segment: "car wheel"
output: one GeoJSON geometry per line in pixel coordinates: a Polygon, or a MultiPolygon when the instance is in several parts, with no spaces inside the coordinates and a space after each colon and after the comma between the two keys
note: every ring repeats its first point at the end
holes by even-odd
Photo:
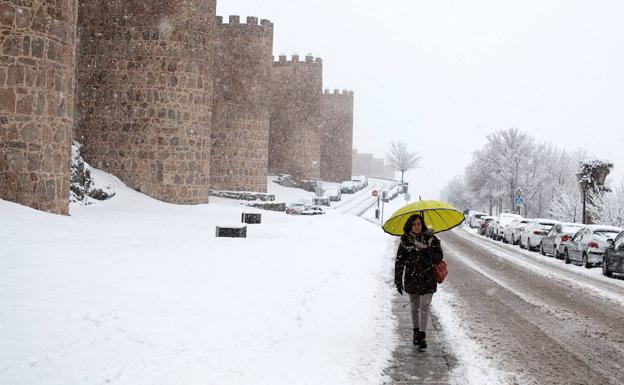
{"type": "Polygon", "coordinates": [[[556,259],[560,259],[562,258],[558,251],[558,249],[555,245],[554,249],[553,254],[556,259]]]}
{"type": "Polygon", "coordinates": [[[564,260],[565,264],[570,264],[571,262],[569,256],[567,248],[565,251],[564,249],[564,260]]]}
{"type": "Polygon", "coordinates": [[[608,277],[612,277],[612,273],[608,270],[606,261],[606,257],[605,259],[604,257],[602,267],[602,271],[603,275],[608,277]]]}
{"type": "Polygon", "coordinates": [[[545,255],[545,251],[544,250],[543,245],[540,241],[540,253],[541,255],[545,255]]]}
{"type": "Polygon", "coordinates": [[[582,265],[586,268],[588,269],[591,268],[591,264],[589,264],[587,254],[585,253],[583,253],[582,258],[582,265]]]}

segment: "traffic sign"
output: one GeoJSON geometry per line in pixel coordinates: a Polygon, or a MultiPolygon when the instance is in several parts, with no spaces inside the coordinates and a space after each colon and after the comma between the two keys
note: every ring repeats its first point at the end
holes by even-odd
{"type": "Polygon", "coordinates": [[[377,190],[373,190],[372,192],[372,196],[376,197],[378,196],[378,192],[377,190]]]}

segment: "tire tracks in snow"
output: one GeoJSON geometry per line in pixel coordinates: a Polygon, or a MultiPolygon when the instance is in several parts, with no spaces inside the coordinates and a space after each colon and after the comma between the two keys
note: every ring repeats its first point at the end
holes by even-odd
{"type": "Polygon", "coordinates": [[[523,264],[498,255],[496,248],[484,248],[481,243],[458,234],[462,229],[441,235],[446,258],[449,265],[449,276],[443,286],[443,291],[450,293],[461,302],[462,311],[459,315],[466,327],[466,333],[481,346],[497,367],[508,375],[507,383],[536,384],[618,384],[623,370],[624,355],[621,342],[624,338],[624,333],[618,325],[624,324],[624,316],[620,307],[600,296],[596,296],[586,290],[570,295],[565,282],[547,279],[523,264]]]}

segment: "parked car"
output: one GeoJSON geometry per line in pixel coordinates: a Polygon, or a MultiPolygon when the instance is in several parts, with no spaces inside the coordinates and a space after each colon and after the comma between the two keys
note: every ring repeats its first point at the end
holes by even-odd
{"type": "Polygon", "coordinates": [[[507,227],[513,220],[518,219],[522,219],[523,217],[521,215],[509,213],[501,213],[499,215],[494,223],[494,227],[492,231],[492,238],[496,240],[502,240],[504,234],[507,227]]]}
{"type": "Polygon", "coordinates": [[[302,202],[296,202],[288,205],[287,204],[286,210],[286,214],[295,215],[299,215],[306,209],[307,205],[302,202]]]}
{"type": "Polygon", "coordinates": [[[588,268],[593,266],[602,264],[605,251],[610,246],[609,239],[612,240],[623,230],[621,228],[609,226],[593,225],[588,225],[578,231],[567,245],[564,251],[564,260],[566,264],[573,262],[577,262],[588,268]]]}
{"type": "Polygon", "coordinates": [[[485,236],[492,239],[496,239],[495,236],[495,232],[498,225],[498,218],[496,217],[494,217],[490,223],[488,225],[485,236]]]}
{"type": "Polygon", "coordinates": [[[331,201],[329,196],[325,195],[321,196],[314,196],[313,199],[313,204],[316,205],[321,206],[325,206],[329,207],[331,201]]]}
{"type": "Polygon", "coordinates": [[[529,220],[525,218],[516,219],[511,222],[506,228],[503,238],[503,243],[510,243],[516,245],[519,241],[521,233],[524,229],[529,220]]]}
{"type": "Polygon", "coordinates": [[[362,175],[355,175],[351,177],[352,181],[357,183],[361,185],[362,187],[363,188],[367,186],[368,186],[368,179],[366,176],[362,175]]]}
{"type": "Polygon", "coordinates": [[[324,210],[321,207],[317,206],[307,206],[301,213],[301,215],[320,215],[325,214],[324,210]]]}
{"type": "Polygon", "coordinates": [[[481,219],[487,215],[486,213],[480,212],[475,212],[471,215],[470,219],[469,224],[471,228],[479,228],[481,223],[481,219]]]}
{"type": "Polygon", "coordinates": [[[565,247],[565,246],[572,238],[577,231],[581,229],[585,225],[574,223],[561,223],[552,227],[550,231],[543,237],[540,246],[540,253],[543,255],[551,255],[558,259],[562,259],[565,247]]]}
{"type": "Polygon", "coordinates": [[[529,250],[537,250],[540,246],[542,238],[556,225],[561,222],[548,219],[530,219],[520,236],[520,247],[529,250]]]}
{"type": "Polygon", "coordinates": [[[329,197],[331,201],[340,201],[341,199],[341,193],[340,188],[336,187],[327,187],[329,188],[325,188],[325,195],[329,197]]]}
{"type": "Polygon", "coordinates": [[[487,231],[487,229],[494,218],[491,216],[485,216],[481,218],[481,221],[479,226],[478,233],[481,235],[486,235],[487,231]]]}
{"type": "Polygon", "coordinates": [[[622,232],[617,235],[612,244],[606,249],[602,266],[602,271],[605,276],[611,277],[613,273],[624,274],[624,232],[622,232]]]}
{"type": "Polygon", "coordinates": [[[340,189],[341,193],[348,194],[352,194],[356,192],[357,190],[355,184],[351,181],[343,181],[340,186],[340,189]]]}

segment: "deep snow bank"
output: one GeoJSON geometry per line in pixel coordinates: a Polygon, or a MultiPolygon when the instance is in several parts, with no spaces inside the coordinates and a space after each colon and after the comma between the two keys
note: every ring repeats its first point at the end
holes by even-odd
{"type": "Polygon", "coordinates": [[[242,207],[214,199],[210,205],[178,206],[156,201],[125,187],[118,179],[97,170],[91,170],[100,181],[112,185],[117,196],[91,206],[71,205],[71,217],[44,214],[0,199],[0,384],[86,384],[103,383],[126,384],[377,384],[383,382],[381,374],[391,354],[394,323],[391,316],[389,286],[392,258],[384,255],[389,238],[375,226],[356,217],[334,213],[316,217],[298,217],[263,211],[263,225],[248,227],[248,239],[215,239],[213,226],[239,222],[242,207]]]}

